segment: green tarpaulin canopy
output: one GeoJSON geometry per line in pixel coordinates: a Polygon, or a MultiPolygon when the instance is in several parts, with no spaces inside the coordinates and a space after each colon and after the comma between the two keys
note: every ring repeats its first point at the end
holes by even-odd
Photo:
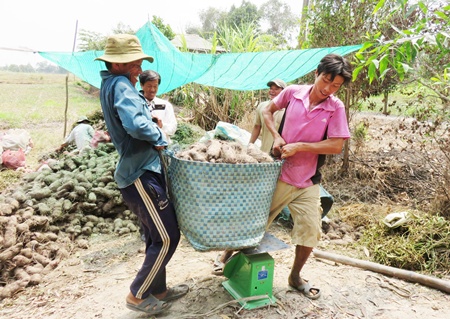
{"type": "MultiPolygon", "coordinates": [[[[314,70],[323,56],[330,53],[335,53],[341,55],[346,55],[359,49],[361,45],[335,47],[299,50],[292,50],[240,53],[209,54],[181,52],[149,21],[135,34],[141,41],[144,52],[154,57],[155,61],[151,63],[144,61],[142,65],[142,70],[151,69],[160,73],[162,80],[157,94],[163,94],[183,85],[193,82],[204,85],[235,90],[253,90],[266,89],[269,81],[275,78],[279,78],[287,82],[293,81],[314,70]]],[[[101,83],[99,72],[105,69],[104,63],[93,59],[102,55],[104,51],[88,51],[86,52],[39,52],[40,55],[72,73],[84,81],[98,88],[101,83]]]]}

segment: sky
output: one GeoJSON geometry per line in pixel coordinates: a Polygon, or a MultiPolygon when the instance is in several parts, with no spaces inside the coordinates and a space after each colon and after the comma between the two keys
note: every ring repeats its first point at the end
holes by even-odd
{"type": "MultiPolygon", "coordinates": [[[[0,66],[11,64],[35,64],[46,60],[35,54],[28,52],[5,50],[5,49],[30,49],[34,51],[48,51],[71,52],[74,46],[74,40],[75,30],[86,30],[106,35],[110,34],[112,29],[121,23],[137,30],[141,27],[155,15],[161,18],[165,24],[169,24],[175,33],[184,33],[186,26],[200,26],[199,11],[212,7],[228,11],[232,5],[239,6],[243,0],[222,0],[218,1],[206,0],[165,0],[161,1],[149,0],[136,0],[132,1],[116,0],[74,0],[70,1],[58,0],[33,0],[9,1],[1,0],[0,5],[0,66]]],[[[279,0],[290,6],[293,12],[300,15],[302,0],[279,0]]],[[[247,0],[259,7],[268,0],[247,0]]]]}

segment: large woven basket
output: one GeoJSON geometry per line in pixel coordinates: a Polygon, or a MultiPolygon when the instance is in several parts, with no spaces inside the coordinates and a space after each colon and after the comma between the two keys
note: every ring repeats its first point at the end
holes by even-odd
{"type": "Polygon", "coordinates": [[[180,229],[195,250],[203,251],[229,249],[241,249],[257,246],[263,238],[268,218],[272,197],[281,168],[281,162],[250,164],[233,164],[198,162],[179,159],[171,155],[164,155],[167,166],[169,190],[173,200],[180,229]]]}

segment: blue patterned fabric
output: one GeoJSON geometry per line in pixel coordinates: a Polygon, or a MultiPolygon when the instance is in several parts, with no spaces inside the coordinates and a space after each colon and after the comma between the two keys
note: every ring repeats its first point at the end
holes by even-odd
{"type": "Polygon", "coordinates": [[[240,249],[257,246],[263,238],[268,218],[271,201],[281,169],[282,162],[250,164],[233,164],[198,162],[179,159],[171,155],[165,155],[167,166],[170,192],[174,203],[178,221],[181,230],[194,249],[201,251],[232,249],[240,249]]]}

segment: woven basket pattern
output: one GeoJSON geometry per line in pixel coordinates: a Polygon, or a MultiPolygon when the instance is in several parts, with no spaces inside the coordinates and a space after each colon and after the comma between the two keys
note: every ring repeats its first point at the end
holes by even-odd
{"type": "Polygon", "coordinates": [[[203,251],[229,249],[241,249],[257,246],[263,238],[269,213],[272,197],[281,168],[281,162],[250,164],[231,164],[198,162],[179,159],[173,156],[166,156],[169,189],[174,203],[178,221],[181,230],[195,250],[203,251]]]}

